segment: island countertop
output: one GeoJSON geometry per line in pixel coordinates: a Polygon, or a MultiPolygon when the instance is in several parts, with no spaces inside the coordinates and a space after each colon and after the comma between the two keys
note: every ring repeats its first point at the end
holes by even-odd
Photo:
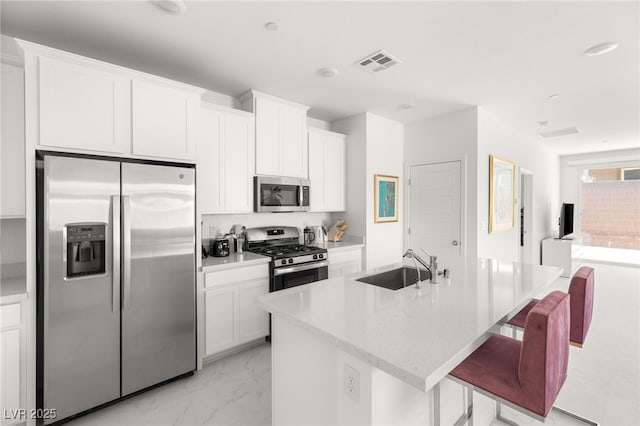
{"type": "Polygon", "coordinates": [[[392,265],[350,276],[321,281],[260,296],[259,301],[266,310],[284,320],[292,322],[324,338],[337,347],[423,391],[427,391],[442,380],[458,363],[471,353],[543,288],[553,283],[562,273],[562,268],[500,261],[492,259],[473,259],[468,261],[459,271],[452,271],[449,279],[441,279],[439,284],[423,282],[420,291],[413,286],[395,291],[356,281],[360,277],[396,268],[403,264],[392,265]]]}

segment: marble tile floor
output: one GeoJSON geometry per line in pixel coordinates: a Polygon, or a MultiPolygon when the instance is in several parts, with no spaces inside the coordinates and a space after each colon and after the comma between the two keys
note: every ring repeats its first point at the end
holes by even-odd
{"type": "MultiPolygon", "coordinates": [[[[599,422],[602,426],[623,426],[640,425],[640,269],[593,263],[588,265],[595,268],[596,280],[594,303],[594,317],[589,335],[583,349],[571,347],[568,378],[556,402],[558,406],[599,422]]],[[[177,381],[69,422],[68,426],[155,425],[269,425],[271,421],[271,356],[269,344],[265,344],[209,364],[192,377],[177,381]]],[[[584,424],[553,410],[543,425],[571,426],[584,424]]],[[[503,411],[504,415],[522,425],[539,425],[543,424],[506,407],[503,411]]],[[[553,289],[568,290],[569,279],[560,279],[544,291],[542,296],[553,289]]],[[[505,424],[495,419],[490,426],[500,426],[505,424]]]]}
{"type": "Polygon", "coordinates": [[[192,377],[184,378],[73,420],[66,425],[73,426],[86,426],[147,425],[152,426],[175,425],[222,425],[226,426],[255,425],[271,425],[271,345],[266,343],[237,354],[206,365],[192,377]]]}

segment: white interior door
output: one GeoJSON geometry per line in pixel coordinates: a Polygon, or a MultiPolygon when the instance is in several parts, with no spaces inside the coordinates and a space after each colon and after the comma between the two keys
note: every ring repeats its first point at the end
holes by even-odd
{"type": "Polygon", "coordinates": [[[456,161],[431,164],[410,166],[409,171],[410,182],[409,189],[409,223],[408,248],[415,250],[424,249],[431,254],[437,256],[440,270],[447,268],[451,269],[460,264],[463,251],[461,238],[462,234],[461,209],[461,161],[456,161]]]}

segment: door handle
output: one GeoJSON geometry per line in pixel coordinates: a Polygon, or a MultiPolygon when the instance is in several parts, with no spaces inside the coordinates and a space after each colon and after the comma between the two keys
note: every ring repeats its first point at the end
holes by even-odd
{"type": "Polygon", "coordinates": [[[131,292],[131,238],[130,209],[130,202],[131,204],[130,196],[122,196],[122,200],[123,218],[122,222],[123,233],[122,237],[123,251],[123,260],[122,264],[123,274],[123,310],[126,310],[130,306],[131,292]]]}
{"type": "Polygon", "coordinates": [[[458,246],[459,244],[460,243],[456,240],[453,240],[452,243],[453,246],[458,246]]]}
{"type": "Polygon", "coordinates": [[[111,196],[112,206],[111,230],[112,232],[112,312],[117,312],[120,304],[120,286],[121,270],[120,266],[121,262],[120,253],[120,196],[116,195],[111,196]]]}

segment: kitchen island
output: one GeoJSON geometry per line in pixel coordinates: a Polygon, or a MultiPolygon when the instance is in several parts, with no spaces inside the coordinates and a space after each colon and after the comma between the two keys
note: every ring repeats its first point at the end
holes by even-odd
{"type": "Polygon", "coordinates": [[[468,260],[460,271],[452,271],[450,278],[437,284],[423,282],[420,290],[412,286],[395,291],[356,281],[358,277],[370,275],[400,266],[396,265],[292,288],[263,296],[260,301],[265,309],[272,313],[273,424],[426,424],[453,423],[463,410],[462,392],[451,383],[441,390],[439,384],[443,384],[449,371],[479,346],[534,296],[557,279],[563,271],[559,268],[485,259],[468,260]]]}

